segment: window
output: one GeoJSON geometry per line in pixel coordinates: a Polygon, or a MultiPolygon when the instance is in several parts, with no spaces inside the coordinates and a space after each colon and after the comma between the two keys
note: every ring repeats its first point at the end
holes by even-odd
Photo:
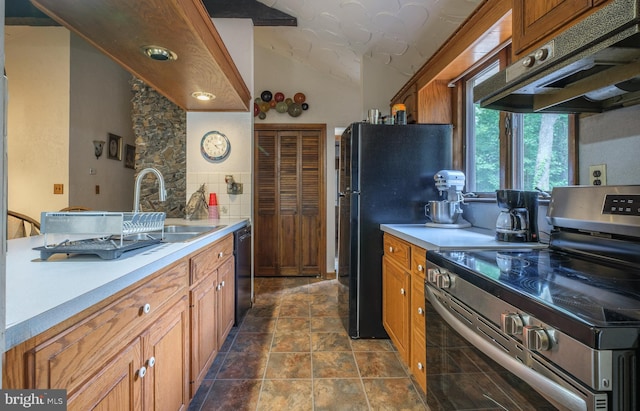
{"type": "Polygon", "coordinates": [[[564,114],[530,113],[532,114],[502,113],[496,110],[482,108],[473,100],[473,87],[499,71],[500,61],[497,57],[462,80],[465,99],[466,160],[467,190],[478,193],[494,191],[501,188],[508,188],[528,190],[538,189],[549,191],[555,186],[563,186],[573,183],[569,172],[572,168],[573,160],[570,156],[570,143],[573,139],[572,129],[569,125],[570,115],[564,114]]]}

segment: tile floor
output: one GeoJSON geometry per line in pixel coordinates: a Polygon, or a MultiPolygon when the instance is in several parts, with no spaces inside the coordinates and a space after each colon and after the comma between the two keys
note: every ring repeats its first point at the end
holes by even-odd
{"type": "Polygon", "coordinates": [[[255,282],[256,303],[239,326],[234,328],[215,360],[206,378],[190,404],[189,411],[230,410],[272,410],[283,411],[306,410],[426,410],[424,396],[411,379],[389,340],[353,340],[349,338],[338,315],[337,281],[308,278],[257,278],[255,282]]]}

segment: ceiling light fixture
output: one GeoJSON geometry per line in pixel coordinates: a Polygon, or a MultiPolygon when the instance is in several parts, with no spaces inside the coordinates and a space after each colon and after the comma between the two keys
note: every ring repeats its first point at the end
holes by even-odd
{"type": "Polygon", "coordinates": [[[150,58],[157,61],[172,61],[177,60],[177,55],[169,49],[160,46],[156,46],[150,45],[152,46],[143,46],[141,49],[144,54],[150,58]]]}
{"type": "Polygon", "coordinates": [[[214,94],[206,92],[193,92],[191,96],[201,101],[209,101],[215,99],[216,97],[214,94]]]}

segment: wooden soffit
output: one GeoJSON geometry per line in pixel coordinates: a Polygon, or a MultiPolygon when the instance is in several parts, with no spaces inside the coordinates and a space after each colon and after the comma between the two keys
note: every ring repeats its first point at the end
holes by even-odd
{"type": "Polygon", "coordinates": [[[249,111],[251,95],[202,2],[197,0],[32,0],[33,4],[48,16],[77,34],[177,105],[188,111],[249,111]],[[161,46],[177,54],[177,59],[172,61],[156,61],[146,56],[141,49],[146,46],[161,46]],[[212,93],[217,97],[209,101],[196,100],[191,94],[198,91],[212,93]]]}

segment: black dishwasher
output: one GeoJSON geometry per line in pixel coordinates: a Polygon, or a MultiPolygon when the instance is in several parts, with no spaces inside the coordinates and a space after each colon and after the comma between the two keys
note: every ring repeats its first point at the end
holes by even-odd
{"type": "Polygon", "coordinates": [[[235,280],[235,325],[238,326],[241,322],[252,303],[251,298],[251,262],[252,258],[251,245],[251,226],[247,226],[234,232],[234,246],[235,268],[236,277],[235,280]]]}

